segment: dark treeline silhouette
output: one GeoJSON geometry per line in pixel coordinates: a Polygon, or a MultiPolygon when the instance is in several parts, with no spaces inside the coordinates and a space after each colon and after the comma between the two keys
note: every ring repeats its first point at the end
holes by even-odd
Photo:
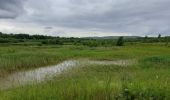
{"type": "Polygon", "coordinates": [[[21,34],[7,34],[0,32],[0,43],[24,43],[28,42],[33,43],[37,43],[43,45],[53,44],[54,45],[83,45],[91,47],[104,46],[115,46],[113,45],[119,46],[123,46],[125,42],[126,43],[131,43],[135,42],[146,43],[163,42],[165,42],[167,45],[169,41],[170,43],[170,36],[168,36],[162,37],[160,33],[158,36],[159,37],[147,37],[149,36],[141,37],[122,37],[111,37],[106,39],[104,38],[91,38],[93,37],[87,38],[78,38],[72,37],[68,38],[64,37],[57,37],[41,35],[37,35],[21,34]]]}
{"type": "Polygon", "coordinates": [[[68,38],[64,37],[57,37],[49,36],[41,35],[37,35],[21,34],[7,34],[0,32],[0,43],[13,43],[28,42],[28,41],[31,42],[40,42],[40,43],[45,45],[46,44],[56,44],[61,45],[66,44],[70,45],[69,44],[79,45],[83,45],[91,47],[104,46],[110,46],[115,44],[115,40],[100,40],[89,38],[78,38],[72,37],[68,38]]]}
{"type": "Polygon", "coordinates": [[[0,37],[3,38],[9,38],[22,39],[50,39],[54,38],[51,36],[37,35],[21,34],[11,34],[13,33],[9,34],[5,34],[1,32],[0,33],[0,37]]]}

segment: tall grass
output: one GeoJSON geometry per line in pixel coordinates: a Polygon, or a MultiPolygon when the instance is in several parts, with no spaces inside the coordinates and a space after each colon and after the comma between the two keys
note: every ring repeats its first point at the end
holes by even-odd
{"type": "Polygon", "coordinates": [[[0,100],[57,100],[117,100],[170,100],[170,77],[169,58],[170,48],[165,46],[159,45],[147,45],[143,46],[139,45],[126,46],[122,47],[111,47],[103,48],[105,47],[90,48],[82,46],[78,47],[73,46],[55,47],[49,47],[51,46],[43,47],[26,47],[22,46],[16,47],[0,47],[0,61],[2,62],[0,65],[0,70],[9,71],[14,71],[24,69],[28,69],[45,65],[54,64],[66,59],[74,59],[83,58],[96,59],[100,60],[103,59],[107,60],[122,59],[135,59],[139,62],[137,64],[125,67],[121,66],[109,65],[105,66],[93,65],[85,66],[87,67],[77,66],[77,67],[65,72],[51,80],[38,84],[23,86],[24,87],[13,88],[6,90],[0,91],[0,100]]]}
{"type": "Polygon", "coordinates": [[[160,69],[162,70],[152,68],[148,69],[139,68],[138,66],[132,66],[124,67],[111,65],[107,66],[102,66],[90,65],[92,66],[81,67],[75,68],[64,73],[50,81],[46,82],[36,85],[31,85],[23,87],[10,89],[8,90],[2,91],[0,94],[0,98],[7,100],[48,100],[46,99],[55,100],[57,99],[62,100],[111,100],[109,99],[114,100],[116,99],[121,100],[123,99],[130,100],[138,99],[136,100],[150,100],[148,99],[156,100],[154,99],[159,100],[170,99],[170,88],[169,75],[170,69],[160,69]]]}

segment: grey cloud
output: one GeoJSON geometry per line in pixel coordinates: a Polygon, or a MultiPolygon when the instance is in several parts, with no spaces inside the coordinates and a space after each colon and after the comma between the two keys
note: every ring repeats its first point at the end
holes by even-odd
{"type": "Polygon", "coordinates": [[[153,34],[162,33],[170,35],[168,32],[170,32],[170,0],[146,0],[148,1],[142,0],[42,0],[28,0],[25,4],[20,0],[0,0],[0,6],[4,3],[4,6],[0,7],[0,13],[0,17],[9,17],[14,18],[19,15],[23,10],[23,6],[25,9],[25,13],[17,19],[17,21],[31,23],[35,23],[46,28],[43,28],[51,31],[57,27],[61,27],[67,29],[75,29],[83,31],[92,31],[92,32],[96,31],[106,33],[104,32],[115,33],[131,33],[135,35],[153,34]],[[44,27],[45,26],[49,26],[53,28],[44,27]],[[10,4],[12,7],[11,9],[10,4]]]}
{"type": "Polygon", "coordinates": [[[12,19],[17,17],[17,16],[23,12],[24,8],[23,7],[23,2],[25,1],[21,0],[0,0],[0,18],[12,18],[12,19]]]}
{"type": "Polygon", "coordinates": [[[117,0],[62,0],[64,1],[55,0],[57,1],[47,0],[50,1],[44,0],[44,2],[33,4],[33,0],[31,4],[31,8],[35,11],[30,18],[34,21],[38,23],[55,26],[64,27],[83,29],[95,29],[112,32],[127,32],[136,33],[141,34],[139,33],[159,32],[163,32],[170,31],[169,27],[165,27],[170,25],[170,19],[169,21],[170,13],[170,5],[169,7],[170,1],[168,0],[151,0],[147,1],[141,0],[121,0],[123,1],[117,0]],[[44,10],[39,10],[42,9],[44,10]]]}

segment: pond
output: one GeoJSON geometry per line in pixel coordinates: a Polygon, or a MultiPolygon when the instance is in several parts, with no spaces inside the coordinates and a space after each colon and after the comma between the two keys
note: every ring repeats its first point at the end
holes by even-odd
{"type": "Polygon", "coordinates": [[[33,84],[41,82],[47,80],[51,79],[57,75],[63,72],[64,71],[71,69],[69,68],[78,67],[82,66],[81,67],[92,64],[101,65],[113,65],[126,66],[132,64],[132,60],[121,60],[111,61],[91,60],[85,59],[82,59],[78,60],[70,60],[64,61],[56,65],[44,67],[42,68],[38,68],[33,70],[18,72],[12,74],[5,78],[0,81],[0,89],[6,89],[12,87],[22,86],[28,84],[33,84]]]}

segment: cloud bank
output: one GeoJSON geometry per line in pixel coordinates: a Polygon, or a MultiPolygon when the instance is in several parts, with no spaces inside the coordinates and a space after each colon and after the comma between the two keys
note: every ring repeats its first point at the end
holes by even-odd
{"type": "Polygon", "coordinates": [[[91,36],[98,35],[96,36],[115,35],[155,35],[159,34],[170,35],[170,5],[170,0],[151,0],[147,1],[141,0],[42,0],[25,0],[27,1],[19,0],[0,0],[0,27],[3,26],[0,31],[5,31],[22,32],[26,33],[31,32],[38,34],[56,35],[67,36],[91,36]]]}

